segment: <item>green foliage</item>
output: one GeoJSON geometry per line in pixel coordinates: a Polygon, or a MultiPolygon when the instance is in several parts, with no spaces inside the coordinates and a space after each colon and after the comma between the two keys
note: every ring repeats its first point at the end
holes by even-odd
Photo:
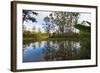
{"type": "Polygon", "coordinates": [[[58,28],[59,32],[60,33],[64,33],[68,31],[72,32],[72,29],[73,25],[77,24],[79,13],[73,12],[54,12],[54,22],[58,28]]]}
{"type": "Polygon", "coordinates": [[[73,26],[81,31],[88,32],[90,32],[91,28],[90,26],[86,26],[79,24],[73,26]]]}
{"type": "Polygon", "coordinates": [[[68,32],[65,32],[67,33],[62,33],[62,35],[58,33],[55,33],[51,34],[50,38],[76,38],[80,35],[79,34],[71,32],[72,33],[68,32]]]}
{"type": "MultiPolygon", "coordinates": [[[[51,30],[53,30],[55,28],[55,24],[54,26],[52,15],[51,14],[48,16],[44,17],[44,20],[43,27],[46,32],[46,33],[50,34],[51,30]]],[[[50,35],[49,34],[49,36],[50,36],[50,35]]]]}
{"type": "Polygon", "coordinates": [[[26,38],[37,38],[37,35],[34,33],[29,32],[31,31],[24,31],[23,33],[23,37],[26,38]]]}
{"type": "MultiPolygon", "coordinates": [[[[79,54],[77,54],[81,56],[80,57],[84,58],[82,59],[86,58],[90,58],[91,52],[90,53],[91,47],[91,42],[90,44],[91,36],[91,27],[89,26],[85,26],[81,24],[76,24],[78,25],[74,25],[74,27],[80,30],[80,37],[79,35],[80,39],[79,37],[81,48],[81,50],[79,54]],[[84,55],[84,53],[85,53],[85,54],[84,55]]],[[[87,21],[86,21],[90,26],[91,24],[91,23],[87,21]]],[[[84,22],[84,21],[83,20],[83,22],[84,22]]]]}
{"type": "Polygon", "coordinates": [[[23,10],[23,23],[24,21],[28,22],[29,21],[36,22],[36,20],[34,16],[32,15],[38,15],[38,13],[37,13],[32,10],[23,10]]]}
{"type": "Polygon", "coordinates": [[[29,39],[36,40],[40,40],[48,38],[48,34],[46,33],[36,32],[24,31],[23,34],[24,39],[29,39]]]}
{"type": "Polygon", "coordinates": [[[79,24],[75,25],[74,26],[74,27],[80,30],[80,34],[79,32],[81,38],[83,38],[86,37],[84,38],[88,37],[86,38],[90,37],[91,33],[91,27],[90,26],[86,26],[79,24]]]}
{"type": "Polygon", "coordinates": [[[50,25],[50,20],[48,16],[44,18],[44,22],[46,22],[42,25],[45,25],[43,27],[47,33],[50,33],[50,27],[51,23],[50,25]]]}

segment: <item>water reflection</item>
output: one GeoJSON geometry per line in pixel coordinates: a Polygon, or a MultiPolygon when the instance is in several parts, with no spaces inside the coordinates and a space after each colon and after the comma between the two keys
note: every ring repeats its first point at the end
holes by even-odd
{"type": "Polygon", "coordinates": [[[87,43],[83,45],[84,44],[79,41],[77,43],[76,41],[64,40],[61,41],[60,39],[60,41],[56,40],[52,40],[54,41],[47,41],[33,42],[27,43],[25,44],[24,42],[23,49],[23,62],[32,62],[47,61],[56,61],[67,60],[71,60],[86,59],[90,59],[90,47],[86,47],[90,45],[88,44],[87,43]]]}

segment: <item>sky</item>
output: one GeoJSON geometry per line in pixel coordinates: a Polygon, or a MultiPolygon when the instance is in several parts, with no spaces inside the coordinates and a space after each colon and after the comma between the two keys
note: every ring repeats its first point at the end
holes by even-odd
{"type": "MultiPolygon", "coordinates": [[[[44,31],[43,26],[44,20],[43,22],[44,17],[48,16],[51,12],[49,11],[50,12],[44,11],[34,11],[39,14],[36,16],[35,17],[37,21],[38,22],[34,22],[34,23],[30,21],[31,22],[24,22],[23,26],[24,25],[25,25],[27,30],[33,31],[32,30],[32,29],[35,25],[36,29],[35,31],[37,32],[40,27],[40,29],[43,33],[44,31]]],[[[91,13],[80,13],[80,14],[79,18],[78,23],[80,23],[84,20],[86,20],[90,22],[91,22],[91,13]]],[[[87,23],[86,26],[88,26],[87,23]]]]}
{"type": "Polygon", "coordinates": [[[38,16],[35,17],[37,21],[38,22],[34,22],[34,23],[30,21],[31,22],[24,22],[24,24],[27,28],[27,30],[28,28],[31,32],[34,25],[36,28],[36,30],[37,32],[39,27],[41,30],[42,31],[44,31],[42,27],[43,27],[44,20],[43,22],[44,17],[49,15],[51,12],[47,12],[39,11],[34,11],[39,14],[38,15],[38,16]]]}

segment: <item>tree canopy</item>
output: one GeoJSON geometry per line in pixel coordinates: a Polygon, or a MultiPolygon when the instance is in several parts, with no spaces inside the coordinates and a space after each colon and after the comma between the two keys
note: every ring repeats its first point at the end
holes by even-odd
{"type": "Polygon", "coordinates": [[[35,19],[34,15],[38,15],[39,14],[32,10],[23,10],[23,23],[24,21],[28,22],[29,21],[36,22],[36,17],[35,19]]]}

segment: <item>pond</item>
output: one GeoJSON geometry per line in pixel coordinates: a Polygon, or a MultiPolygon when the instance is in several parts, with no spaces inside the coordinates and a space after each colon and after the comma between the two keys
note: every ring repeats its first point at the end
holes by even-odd
{"type": "Polygon", "coordinates": [[[41,41],[33,42],[29,42],[25,43],[24,41],[23,48],[23,61],[24,63],[29,62],[33,62],[48,61],[56,61],[71,60],[77,60],[90,59],[91,57],[91,53],[90,53],[91,51],[90,46],[90,42],[88,41],[80,41],[64,40],[48,40],[46,41],[41,41]]]}

